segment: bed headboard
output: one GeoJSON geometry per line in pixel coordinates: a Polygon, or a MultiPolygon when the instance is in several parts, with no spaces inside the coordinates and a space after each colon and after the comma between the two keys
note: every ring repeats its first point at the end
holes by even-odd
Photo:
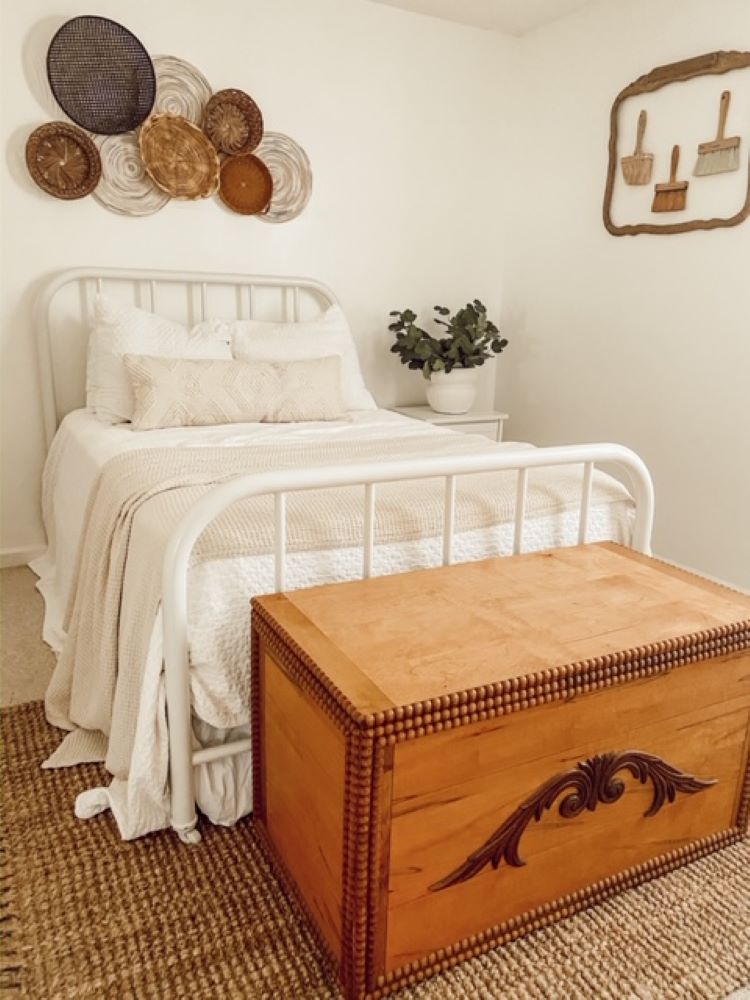
{"type": "Polygon", "coordinates": [[[86,353],[95,295],[99,292],[190,326],[208,317],[229,319],[246,318],[292,322],[312,318],[337,300],[332,291],[320,282],[305,278],[217,273],[95,268],[75,268],[58,273],[43,286],[36,304],[37,345],[45,434],[48,447],[62,418],[70,411],[85,406],[86,353]]]}

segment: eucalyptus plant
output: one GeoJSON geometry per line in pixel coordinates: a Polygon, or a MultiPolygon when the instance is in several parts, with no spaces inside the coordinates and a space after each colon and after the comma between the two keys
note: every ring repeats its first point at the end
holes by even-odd
{"type": "Polygon", "coordinates": [[[476,298],[451,316],[448,307],[435,305],[433,322],[447,331],[443,336],[433,335],[416,325],[417,314],[410,309],[391,311],[390,316],[395,318],[388,327],[396,336],[390,351],[399,356],[401,363],[414,370],[421,370],[424,377],[429,380],[433,372],[450,372],[455,368],[468,369],[480,366],[494,355],[501,353],[508,343],[507,339],[501,337],[498,327],[487,317],[487,308],[476,298]]]}

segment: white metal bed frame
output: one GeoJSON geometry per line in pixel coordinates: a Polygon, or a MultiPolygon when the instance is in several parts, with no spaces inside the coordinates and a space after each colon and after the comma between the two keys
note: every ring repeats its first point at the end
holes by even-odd
{"type": "MultiPolygon", "coordinates": [[[[568,446],[444,458],[358,464],[343,467],[307,468],[242,476],[211,489],[193,506],[173,532],[165,554],[162,575],[163,648],[168,721],[171,825],[184,843],[198,843],[193,766],[251,750],[251,739],[243,739],[193,752],[192,745],[188,634],[187,585],[189,561],[195,543],[207,525],[236,501],[262,495],[274,495],[275,589],[284,589],[286,548],[286,499],[289,492],[339,486],[363,486],[364,524],[362,547],[362,578],[369,578],[372,573],[377,486],[389,482],[439,477],[445,478],[443,565],[453,562],[456,477],[470,473],[517,470],[513,554],[522,551],[525,508],[529,468],[583,464],[578,544],[586,542],[594,466],[599,463],[615,463],[627,472],[636,508],[632,547],[649,554],[654,504],[652,479],[643,461],[632,450],[616,444],[585,444],[568,446]]],[[[207,318],[210,289],[218,287],[234,292],[237,318],[253,318],[257,294],[263,289],[279,292],[281,319],[299,321],[303,294],[325,306],[337,301],[332,291],[318,282],[303,278],[127,269],[78,268],[59,273],[46,284],[37,302],[38,351],[45,431],[48,447],[61,418],[71,409],[86,405],[80,394],[62,402],[53,348],[54,310],[63,289],[75,286],[78,292],[74,319],[82,365],[94,293],[112,285],[129,285],[138,304],[156,313],[162,285],[183,287],[192,308],[197,298],[199,318],[207,318]]]]}

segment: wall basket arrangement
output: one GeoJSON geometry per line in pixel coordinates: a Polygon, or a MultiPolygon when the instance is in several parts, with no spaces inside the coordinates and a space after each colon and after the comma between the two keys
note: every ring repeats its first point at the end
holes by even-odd
{"type": "Polygon", "coordinates": [[[168,55],[150,56],[138,38],[125,27],[107,18],[85,15],[66,21],[53,37],[47,53],[47,75],[56,100],[71,122],[48,122],[33,131],[26,143],[26,163],[37,186],[58,199],[73,200],[92,194],[102,206],[120,215],[147,216],[157,212],[172,199],[200,200],[216,194],[231,211],[276,223],[294,220],[306,207],[312,190],[312,175],[308,158],[300,146],[282,133],[265,133],[262,111],[251,96],[237,87],[214,92],[202,72],[187,61],[168,55]]]}
{"type": "Polygon", "coordinates": [[[603,209],[603,224],[612,235],[669,234],[734,226],[745,220],[750,212],[750,52],[720,51],[659,67],[625,87],[615,98],[610,117],[609,157],[603,209]]]}

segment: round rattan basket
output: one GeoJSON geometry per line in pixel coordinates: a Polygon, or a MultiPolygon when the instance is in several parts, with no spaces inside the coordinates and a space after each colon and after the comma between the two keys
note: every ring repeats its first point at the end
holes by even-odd
{"type": "Polygon", "coordinates": [[[218,155],[213,145],[202,131],[182,116],[162,114],[152,116],[142,127],[139,134],[139,146],[144,165],[149,175],[156,185],[172,197],[180,199],[194,200],[208,197],[218,191],[220,166],[218,155]]]}
{"type": "Polygon", "coordinates": [[[231,155],[249,152],[255,149],[263,135],[263,118],[260,109],[253,99],[243,91],[235,89],[226,89],[216,92],[206,106],[204,125],[204,130],[218,151],[231,155]]]}
{"type": "Polygon", "coordinates": [[[25,151],[27,167],[35,183],[46,192],[54,197],[67,200],[78,199],[90,194],[97,187],[101,174],[101,164],[99,152],[90,137],[81,129],[67,122],[52,122],[43,125],[34,130],[27,141],[25,151]]]}
{"type": "Polygon", "coordinates": [[[252,153],[243,153],[225,159],[221,167],[221,181],[219,191],[221,199],[232,211],[245,215],[255,215],[262,212],[269,205],[273,192],[273,182],[270,172],[264,163],[252,153]]]}
{"type": "Polygon", "coordinates": [[[153,63],[156,75],[156,96],[154,104],[154,113],[166,113],[180,116],[198,126],[202,125],[206,106],[212,96],[212,89],[206,78],[197,68],[187,61],[168,55],[161,55],[153,57],[153,63]]]}
{"type": "Polygon", "coordinates": [[[145,168],[135,134],[128,133],[120,136],[110,136],[97,140],[101,159],[102,177],[94,193],[95,199],[108,209],[121,215],[138,216],[148,216],[162,209],[170,200],[169,194],[155,185],[145,168]]]}
{"type": "Polygon", "coordinates": [[[299,216],[308,204],[312,193],[312,172],[310,162],[304,150],[290,136],[277,132],[266,132],[255,153],[267,166],[273,179],[273,195],[267,209],[258,217],[263,221],[271,223],[280,223],[289,221],[299,216]]]}

